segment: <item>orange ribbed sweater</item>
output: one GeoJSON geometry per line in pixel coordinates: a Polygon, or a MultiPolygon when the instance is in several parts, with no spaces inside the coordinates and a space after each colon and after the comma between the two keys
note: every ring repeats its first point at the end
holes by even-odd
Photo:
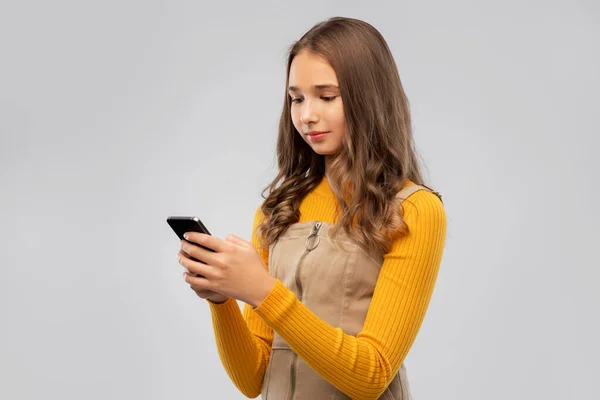
{"type": "MultiPolygon", "coordinates": [[[[413,194],[404,204],[404,218],[410,230],[409,234],[395,241],[384,259],[374,293],[362,331],[356,336],[347,335],[340,329],[325,323],[303,304],[278,280],[270,293],[257,308],[244,304],[242,313],[235,298],[218,305],[209,301],[217,347],[224,368],[235,385],[245,396],[253,398],[260,394],[264,375],[268,364],[274,331],[278,333],[303,360],[328,381],[353,399],[374,399],[380,395],[396,374],[416,337],[425,315],[434,287],[442,257],[446,232],[446,215],[441,201],[432,193],[422,190],[413,194]]],[[[336,199],[327,181],[324,177],[320,184],[303,199],[300,208],[300,222],[315,220],[334,223],[336,199]]],[[[260,217],[260,206],[255,213],[252,241],[258,249],[256,227],[260,217]]],[[[260,251],[264,262],[268,265],[268,251],[260,251]]]]}

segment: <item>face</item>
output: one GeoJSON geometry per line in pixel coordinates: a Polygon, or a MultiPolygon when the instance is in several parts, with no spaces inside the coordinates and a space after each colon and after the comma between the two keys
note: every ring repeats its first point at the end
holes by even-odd
{"type": "Polygon", "coordinates": [[[297,131],[316,153],[323,155],[334,155],[342,149],[342,141],[346,134],[346,127],[342,100],[335,71],[321,56],[305,51],[303,51],[294,57],[290,68],[288,93],[291,99],[291,116],[293,124],[297,131]]]}

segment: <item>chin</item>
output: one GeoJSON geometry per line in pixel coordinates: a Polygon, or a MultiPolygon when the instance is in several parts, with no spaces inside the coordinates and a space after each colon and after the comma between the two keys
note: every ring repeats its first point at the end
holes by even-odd
{"type": "Polygon", "coordinates": [[[318,146],[311,145],[311,147],[315,153],[325,156],[329,155],[333,155],[339,152],[339,150],[337,149],[332,149],[331,147],[327,146],[318,146]]]}
{"type": "Polygon", "coordinates": [[[313,149],[315,152],[316,153],[323,156],[327,156],[336,154],[336,152],[334,151],[326,151],[315,149],[313,147],[313,149]]]}

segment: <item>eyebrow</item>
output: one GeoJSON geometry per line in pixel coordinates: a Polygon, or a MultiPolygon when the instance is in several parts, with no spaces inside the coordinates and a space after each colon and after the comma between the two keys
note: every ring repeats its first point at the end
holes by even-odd
{"type": "MultiPolygon", "coordinates": [[[[332,89],[338,89],[340,88],[336,85],[332,84],[322,84],[318,85],[313,85],[312,88],[317,90],[332,89]]],[[[289,92],[300,92],[299,88],[295,86],[289,86],[288,91],[289,92]]]]}

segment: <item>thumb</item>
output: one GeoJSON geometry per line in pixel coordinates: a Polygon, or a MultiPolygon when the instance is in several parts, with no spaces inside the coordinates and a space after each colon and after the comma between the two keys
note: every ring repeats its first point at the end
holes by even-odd
{"type": "Polygon", "coordinates": [[[251,244],[249,243],[243,239],[235,235],[231,234],[229,234],[226,238],[225,240],[232,243],[242,247],[247,247],[251,244]]]}

